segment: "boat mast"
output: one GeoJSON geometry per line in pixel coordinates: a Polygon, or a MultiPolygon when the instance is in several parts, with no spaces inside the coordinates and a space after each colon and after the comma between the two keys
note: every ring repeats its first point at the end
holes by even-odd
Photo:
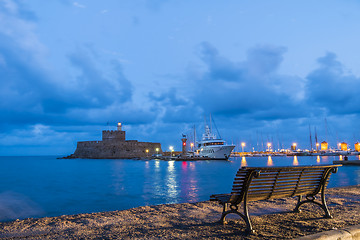
{"type": "MultiPolygon", "coordinates": [[[[196,125],[194,125],[194,144],[197,145],[196,142],[197,142],[196,139],[196,125]]],[[[195,150],[195,145],[194,148],[195,150]]]]}
{"type": "Polygon", "coordinates": [[[310,139],[310,151],[314,150],[313,149],[312,142],[312,138],[310,125],[309,123],[309,127],[310,139]]]}

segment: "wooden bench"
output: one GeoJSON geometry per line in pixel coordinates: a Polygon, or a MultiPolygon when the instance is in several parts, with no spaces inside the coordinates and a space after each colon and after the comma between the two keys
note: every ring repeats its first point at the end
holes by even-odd
{"type": "Polygon", "coordinates": [[[331,173],[337,173],[337,167],[342,165],[320,165],[316,166],[277,167],[243,167],[238,170],[233,185],[231,194],[217,194],[210,196],[210,200],[219,202],[223,207],[223,211],[219,222],[223,223],[226,216],[231,213],[238,214],[246,222],[246,232],[254,232],[249,217],[247,203],[250,201],[264,200],[298,196],[298,202],[293,212],[300,212],[300,206],[305,203],[313,203],[318,205],[324,210],[326,218],[332,218],[325,201],[325,190],[329,180],[331,173]],[[315,195],[321,192],[321,201],[315,201],[315,195]],[[238,211],[238,206],[243,202],[243,213],[238,211]],[[302,197],[306,197],[304,201],[302,197]]]}

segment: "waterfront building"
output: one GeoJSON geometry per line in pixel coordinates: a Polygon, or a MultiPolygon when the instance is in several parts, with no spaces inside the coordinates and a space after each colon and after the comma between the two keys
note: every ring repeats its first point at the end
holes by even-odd
{"type": "Polygon", "coordinates": [[[360,143],[358,142],[356,142],[355,145],[355,151],[360,152],[360,143]]]}
{"type": "Polygon", "coordinates": [[[343,151],[348,151],[348,144],[344,142],[343,141],[340,145],[340,149],[343,151]]]}
{"type": "Polygon", "coordinates": [[[323,151],[327,151],[328,149],[328,143],[326,141],[322,141],[324,142],[321,142],[321,150],[323,151]]]}

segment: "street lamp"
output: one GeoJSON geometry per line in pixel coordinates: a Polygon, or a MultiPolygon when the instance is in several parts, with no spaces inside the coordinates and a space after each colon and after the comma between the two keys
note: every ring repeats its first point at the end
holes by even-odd
{"type": "Polygon", "coordinates": [[[269,143],[271,142],[267,143],[268,151],[270,151],[271,147],[271,143],[269,143]]]}
{"type": "Polygon", "coordinates": [[[194,143],[190,143],[191,149],[191,151],[193,151],[194,143]]]}
{"type": "Polygon", "coordinates": [[[242,152],[244,152],[245,142],[242,142],[241,144],[242,148],[242,152]]]}
{"type": "Polygon", "coordinates": [[[171,152],[171,156],[173,156],[174,147],[172,146],[169,147],[169,148],[171,152]]]}
{"type": "Polygon", "coordinates": [[[149,149],[146,149],[146,155],[148,158],[149,149]]]}

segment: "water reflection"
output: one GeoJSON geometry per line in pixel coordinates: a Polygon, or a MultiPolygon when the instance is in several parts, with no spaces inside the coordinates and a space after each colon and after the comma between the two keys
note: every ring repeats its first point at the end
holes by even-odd
{"type": "Polygon", "coordinates": [[[180,182],[181,198],[186,200],[187,201],[191,202],[195,202],[199,200],[198,195],[198,183],[196,173],[195,163],[191,162],[189,162],[183,161],[181,166],[181,170],[182,170],[180,174],[181,175],[180,182]]]}
{"type": "Polygon", "coordinates": [[[267,166],[273,166],[273,161],[271,157],[272,156],[268,156],[267,166]]]}
{"type": "Polygon", "coordinates": [[[159,160],[155,160],[155,168],[158,169],[159,169],[160,163],[160,161],[159,160]]]}
{"type": "Polygon", "coordinates": [[[339,155],[339,160],[342,161],[343,160],[343,156],[341,155],[339,155]]]}
{"type": "Polygon", "coordinates": [[[320,156],[317,156],[317,161],[316,159],[317,164],[320,164],[320,156]]]}
{"type": "Polygon", "coordinates": [[[241,167],[246,167],[247,165],[246,159],[244,155],[241,160],[241,167]]]}
{"type": "MultiPolygon", "coordinates": [[[[356,184],[360,184],[360,169],[359,169],[355,171],[354,172],[354,179],[356,183],[356,184]]],[[[360,154],[359,157],[360,159],[360,154]]]]}
{"type": "MultiPolygon", "coordinates": [[[[160,162],[159,160],[155,160],[154,165],[153,173],[152,174],[153,182],[149,182],[147,183],[151,186],[152,184],[152,189],[150,189],[150,192],[154,194],[155,192],[155,194],[159,193],[163,193],[163,179],[161,175],[160,162]]],[[[147,196],[150,197],[152,196],[147,196]]]]}
{"type": "Polygon", "coordinates": [[[298,166],[299,164],[297,157],[298,156],[294,156],[293,164],[294,166],[298,166]]]}
{"type": "Polygon", "coordinates": [[[123,163],[119,161],[118,162],[114,162],[114,163],[111,169],[112,169],[112,174],[113,180],[112,185],[114,189],[115,192],[113,193],[116,195],[120,195],[126,192],[126,191],[123,184],[125,176],[123,169],[123,163]]]}
{"type": "Polygon", "coordinates": [[[165,184],[166,184],[167,196],[171,199],[177,199],[178,195],[176,177],[176,172],[174,166],[174,161],[168,161],[167,172],[165,184]]]}

